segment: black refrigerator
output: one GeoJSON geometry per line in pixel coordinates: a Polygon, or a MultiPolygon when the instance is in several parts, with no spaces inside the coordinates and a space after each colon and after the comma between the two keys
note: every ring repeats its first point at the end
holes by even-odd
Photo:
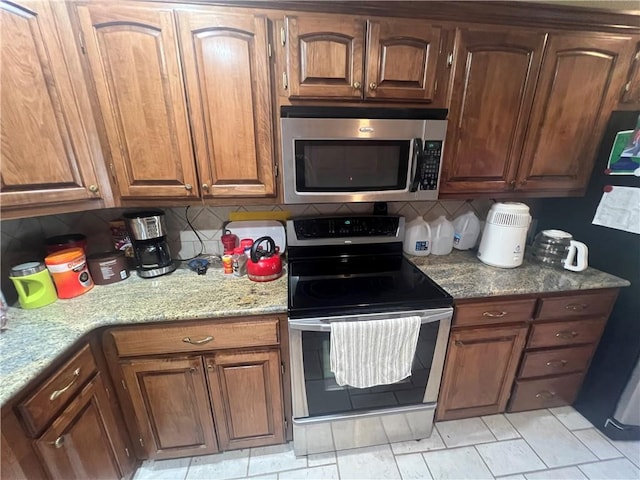
{"type": "MultiPolygon", "coordinates": [[[[630,232],[591,224],[604,191],[610,186],[640,187],[640,177],[629,175],[611,175],[608,169],[610,153],[618,132],[637,129],[640,111],[617,111],[612,114],[601,143],[586,194],[583,198],[559,199],[547,199],[540,202],[538,214],[538,230],[556,228],[570,232],[576,240],[584,242],[589,247],[589,266],[631,281],[631,287],[622,288],[584,381],[574,407],[610,438],[618,440],[640,439],[640,235],[630,232]]],[[[638,138],[638,133],[634,132],[628,136],[638,138]]]]}

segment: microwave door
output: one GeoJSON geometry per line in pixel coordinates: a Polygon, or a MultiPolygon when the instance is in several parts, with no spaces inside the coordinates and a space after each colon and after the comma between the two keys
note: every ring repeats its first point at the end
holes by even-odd
{"type": "Polygon", "coordinates": [[[418,189],[420,181],[421,173],[423,169],[424,156],[422,139],[416,137],[413,142],[412,167],[411,180],[410,191],[415,193],[418,189]]]}

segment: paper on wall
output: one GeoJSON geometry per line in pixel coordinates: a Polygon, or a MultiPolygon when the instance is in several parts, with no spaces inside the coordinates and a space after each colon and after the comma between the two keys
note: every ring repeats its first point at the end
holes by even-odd
{"type": "Polygon", "coordinates": [[[640,188],[615,186],[610,192],[604,192],[596,211],[592,224],[629,232],[637,234],[640,234],[640,188]]]}

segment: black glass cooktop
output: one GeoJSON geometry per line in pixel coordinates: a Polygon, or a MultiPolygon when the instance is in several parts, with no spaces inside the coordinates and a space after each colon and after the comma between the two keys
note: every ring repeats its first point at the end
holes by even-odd
{"type": "Polygon", "coordinates": [[[400,254],[398,255],[365,255],[352,258],[346,257],[300,260],[289,264],[289,318],[301,318],[431,309],[448,307],[452,305],[452,297],[431,279],[400,254]]]}

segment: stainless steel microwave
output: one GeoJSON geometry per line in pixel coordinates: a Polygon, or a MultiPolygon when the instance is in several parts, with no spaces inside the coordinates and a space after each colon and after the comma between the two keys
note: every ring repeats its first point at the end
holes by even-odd
{"type": "Polygon", "coordinates": [[[312,203],[437,200],[441,162],[447,124],[447,111],[442,109],[413,109],[350,107],[324,107],[282,106],[281,112],[282,153],[284,190],[284,201],[289,204],[312,203]]]}

